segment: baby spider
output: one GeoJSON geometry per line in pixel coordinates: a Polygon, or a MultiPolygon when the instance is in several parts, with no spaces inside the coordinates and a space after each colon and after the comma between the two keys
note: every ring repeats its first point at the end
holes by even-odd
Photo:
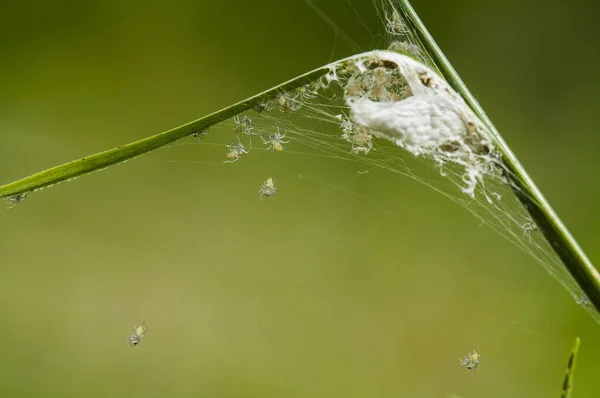
{"type": "Polygon", "coordinates": [[[203,137],[208,134],[208,128],[200,131],[195,131],[190,135],[198,140],[199,140],[203,137]]]}
{"type": "Polygon", "coordinates": [[[270,146],[266,149],[273,151],[281,151],[284,149],[282,144],[286,144],[290,142],[290,140],[285,140],[287,132],[283,134],[280,133],[280,129],[277,123],[276,125],[277,133],[269,135],[268,139],[265,139],[262,135],[261,138],[264,144],[268,144],[270,146]]]}
{"type": "Polygon", "coordinates": [[[261,201],[263,196],[270,197],[275,195],[277,191],[277,188],[275,187],[276,177],[274,174],[273,176],[267,179],[261,186],[259,190],[261,201]]]}
{"type": "Polygon", "coordinates": [[[129,337],[125,337],[126,342],[132,346],[135,346],[139,344],[141,340],[145,335],[147,328],[145,324],[145,321],[143,321],[142,325],[138,326],[133,326],[132,335],[129,337]]]}
{"type": "Polygon", "coordinates": [[[312,88],[310,84],[306,84],[306,85],[300,87],[295,90],[296,92],[300,97],[302,99],[306,100],[315,98],[317,96],[316,91],[312,88]]]}
{"type": "Polygon", "coordinates": [[[269,111],[273,108],[273,104],[272,101],[266,100],[261,100],[254,106],[254,110],[259,114],[269,111]]]}
{"type": "Polygon", "coordinates": [[[574,298],[577,304],[585,308],[586,308],[591,305],[591,303],[588,298],[584,293],[581,293],[581,295],[579,298],[575,292],[574,297],[574,298]]]}
{"type": "Polygon", "coordinates": [[[246,115],[240,118],[240,117],[241,116],[237,115],[233,117],[233,120],[236,124],[234,131],[236,133],[242,133],[250,135],[253,134],[253,130],[254,128],[252,124],[252,120],[246,115]]]}
{"type": "Polygon", "coordinates": [[[531,236],[531,232],[534,231],[538,231],[538,227],[532,222],[525,222],[521,227],[523,230],[523,237],[528,239],[530,241],[532,240],[531,236]]]}
{"type": "Polygon", "coordinates": [[[341,138],[352,144],[352,152],[356,154],[361,153],[368,154],[372,148],[372,136],[367,129],[354,123],[348,118],[342,115],[341,122],[341,128],[343,132],[341,138]]]}
{"type": "Polygon", "coordinates": [[[294,95],[288,92],[285,92],[280,94],[277,98],[277,103],[279,107],[280,112],[284,113],[288,113],[288,114],[301,108],[302,104],[297,98],[301,96],[298,94],[294,95]]]}
{"type": "Polygon", "coordinates": [[[387,21],[386,29],[388,33],[396,36],[405,33],[406,29],[405,30],[404,24],[401,18],[399,13],[395,9],[392,15],[391,20],[386,14],[386,23],[387,21]]]}
{"type": "Polygon", "coordinates": [[[250,143],[250,147],[247,151],[241,142],[240,137],[237,137],[238,143],[236,144],[234,140],[228,147],[229,151],[226,155],[228,160],[225,160],[224,163],[232,163],[236,161],[243,155],[248,153],[251,148],[251,140],[250,143]]]}
{"type": "Polygon", "coordinates": [[[460,359],[460,363],[462,367],[466,368],[469,370],[475,370],[477,367],[481,358],[481,355],[476,351],[478,350],[473,350],[473,351],[463,358],[460,359]]]}
{"type": "Polygon", "coordinates": [[[11,209],[15,207],[21,202],[27,198],[28,192],[23,193],[10,196],[5,199],[7,207],[5,208],[10,209],[11,209]]]}

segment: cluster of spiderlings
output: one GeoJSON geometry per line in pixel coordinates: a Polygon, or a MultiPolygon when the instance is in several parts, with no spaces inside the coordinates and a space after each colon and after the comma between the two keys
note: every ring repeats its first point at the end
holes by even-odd
{"type": "Polygon", "coordinates": [[[338,118],[341,122],[340,125],[342,132],[341,138],[352,144],[352,152],[357,154],[359,153],[368,154],[372,148],[372,135],[367,128],[360,126],[353,122],[345,115],[339,115],[338,118]]]}
{"type": "Polygon", "coordinates": [[[240,159],[240,157],[250,152],[251,146],[251,138],[250,141],[250,147],[246,150],[238,135],[237,139],[237,143],[234,141],[228,145],[228,151],[226,154],[227,161],[226,159],[223,163],[232,163],[240,159]]]}
{"type": "Polygon", "coordinates": [[[231,144],[227,145],[228,151],[226,154],[226,159],[223,163],[232,163],[240,159],[241,157],[249,152],[252,146],[252,141],[249,137],[249,147],[247,150],[240,138],[241,134],[252,136],[252,135],[261,134],[256,130],[253,122],[248,115],[237,115],[232,118],[235,124],[233,131],[238,135],[236,136],[237,142],[232,140],[231,144]]]}
{"type": "MultiPolygon", "coordinates": [[[[283,144],[290,143],[286,138],[286,133],[282,134],[278,125],[276,125],[276,132],[267,136],[262,134],[255,126],[251,118],[247,115],[236,115],[233,119],[235,124],[234,131],[238,135],[237,142],[233,141],[228,147],[225,163],[232,163],[238,160],[244,155],[248,153],[251,148],[252,143],[251,138],[248,150],[239,138],[239,134],[251,135],[259,135],[264,144],[268,145],[267,150],[276,151],[283,151],[283,144]]],[[[253,108],[256,113],[261,114],[276,108],[283,113],[290,113],[301,108],[306,101],[315,98],[317,89],[314,85],[308,84],[294,90],[282,92],[277,95],[273,98],[259,101],[253,108]]]]}
{"type": "Polygon", "coordinates": [[[268,145],[267,150],[276,151],[283,151],[283,145],[281,144],[286,144],[290,142],[290,140],[286,140],[286,133],[281,134],[279,125],[276,123],[276,133],[268,135],[268,139],[261,135],[261,139],[264,144],[268,145]]]}
{"type": "Polygon", "coordinates": [[[405,80],[397,68],[392,68],[376,62],[366,65],[352,65],[345,70],[349,77],[345,86],[345,97],[362,97],[378,102],[396,102],[410,97],[412,93],[405,80]]]}
{"type": "Polygon", "coordinates": [[[279,93],[273,98],[266,100],[262,100],[255,105],[253,109],[259,114],[269,111],[273,109],[277,109],[283,113],[290,113],[300,109],[304,104],[308,100],[314,99],[316,96],[317,87],[313,84],[307,84],[292,90],[279,93]]]}
{"type": "MultiPolygon", "coordinates": [[[[444,174],[445,163],[465,169],[460,176],[464,184],[460,190],[474,198],[476,187],[484,187],[484,177],[501,177],[500,153],[494,148],[490,133],[457,93],[430,68],[409,56],[388,51],[383,51],[359,60],[339,72],[343,80],[344,94],[351,111],[349,117],[357,124],[367,128],[375,137],[387,139],[415,155],[432,159],[444,174]]],[[[492,204],[491,194],[484,192],[485,198],[492,204]]]]}

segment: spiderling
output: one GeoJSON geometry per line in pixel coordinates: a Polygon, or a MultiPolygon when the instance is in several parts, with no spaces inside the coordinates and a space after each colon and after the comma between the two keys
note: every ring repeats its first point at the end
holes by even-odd
{"type": "Polygon", "coordinates": [[[27,196],[29,192],[24,192],[24,193],[13,195],[5,198],[6,205],[7,205],[6,209],[11,209],[15,207],[21,202],[26,199],[27,196]]]}
{"type": "Polygon", "coordinates": [[[400,41],[394,41],[389,45],[388,50],[403,54],[408,54],[420,59],[423,55],[421,50],[418,46],[408,42],[400,41]]]}
{"type": "Polygon", "coordinates": [[[133,326],[132,333],[132,335],[128,337],[125,337],[126,342],[132,346],[135,346],[139,344],[142,339],[145,335],[147,328],[145,324],[145,321],[143,321],[142,325],[138,326],[133,326]]]}
{"type": "Polygon", "coordinates": [[[406,29],[400,15],[398,11],[394,10],[391,18],[386,15],[386,29],[388,33],[396,36],[401,35],[406,32],[406,29]]]}
{"type": "Polygon", "coordinates": [[[480,362],[481,356],[477,351],[478,350],[474,350],[466,356],[462,358],[461,358],[460,362],[462,367],[466,368],[469,370],[475,370],[480,362]]]}
{"type": "Polygon", "coordinates": [[[230,152],[226,153],[227,160],[224,161],[224,163],[232,163],[238,160],[243,155],[248,153],[251,148],[251,140],[250,143],[250,147],[247,151],[238,136],[237,138],[238,142],[232,141],[232,143],[227,146],[230,152]]]}
{"type": "Polygon", "coordinates": [[[361,153],[368,154],[372,148],[372,136],[367,129],[354,123],[347,117],[340,114],[338,118],[341,120],[341,128],[343,133],[341,138],[352,144],[352,152],[356,154],[361,153]]]}
{"type": "Polygon", "coordinates": [[[523,237],[528,239],[531,243],[532,238],[531,235],[532,230],[534,232],[540,230],[534,222],[529,221],[524,223],[521,227],[523,231],[523,237]]]}
{"type": "Polygon", "coordinates": [[[302,104],[298,99],[300,96],[300,94],[294,94],[287,92],[282,92],[277,98],[277,102],[279,109],[282,113],[290,113],[297,110],[301,108],[302,104]]]}
{"type": "Polygon", "coordinates": [[[273,104],[271,101],[267,100],[260,100],[254,107],[253,109],[259,114],[269,111],[273,108],[273,104]]]}
{"type": "Polygon", "coordinates": [[[299,95],[301,99],[306,100],[315,98],[317,96],[316,91],[312,88],[310,84],[306,84],[306,85],[300,87],[295,90],[298,95],[299,95]]]}
{"type": "Polygon", "coordinates": [[[281,135],[280,129],[278,124],[276,124],[276,133],[272,134],[267,138],[262,137],[261,135],[261,139],[263,143],[269,145],[267,149],[273,151],[283,151],[283,145],[281,144],[286,144],[290,142],[290,140],[285,140],[287,131],[281,135]]]}
{"type": "Polygon", "coordinates": [[[579,305],[585,308],[589,307],[591,304],[591,303],[588,297],[583,293],[578,297],[576,293],[574,295],[575,302],[579,305]]]}
{"type": "Polygon", "coordinates": [[[273,176],[268,178],[261,186],[259,190],[261,200],[263,196],[270,197],[274,196],[277,192],[277,188],[275,187],[276,177],[274,174],[273,176]]]}
{"type": "Polygon", "coordinates": [[[233,117],[233,121],[237,124],[236,125],[234,129],[234,132],[239,134],[240,133],[251,135],[253,134],[254,127],[252,123],[252,120],[246,115],[245,115],[240,118],[240,117],[241,116],[237,115],[233,117]]]}
{"type": "Polygon", "coordinates": [[[206,129],[198,131],[193,132],[191,135],[195,138],[200,139],[206,135],[208,134],[209,130],[207,127],[206,129]]]}

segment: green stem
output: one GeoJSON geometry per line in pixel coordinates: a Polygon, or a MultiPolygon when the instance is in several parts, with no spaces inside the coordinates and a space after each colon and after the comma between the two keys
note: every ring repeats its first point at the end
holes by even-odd
{"type": "Polygon", "coordinates": [[[574,344],[573,348],[570,354],[564,380],[563,381],[562,391],[561,398],[570,398],[573,387],[573,379],[575,368],[576,361],[580,344],[580,339],[581,338],[577,337],[574,344]]]}
{"type": "Polygon", "coordinates": [[[596,309],[600,311],[600,275],[573,237],[551,207],[541,192],[530,177],[499,133],[489,118],[443,53],[420,19],[408,0],[399,0],[401,14],[420,43],[433,60],[441,74],[464,99],[475,113],[493,134],[496,145],[503,155],[504,162],[509,172],[509,177],[514,185],[513,189],[521,202],[536,223],[539,229],[583,291],[594,305],[596,309]]]}
{"type": "MultiPolygon", "coordinates": [[[[332,64],[324,66],[302,75],[240,102],[204,117],[162,133],[109,150],[66,163],[46,170],[0,187],[0,198],[9,197],[23,194],[94,172],[139,156],[169,144],[180,139],[205,130],[209,127],[254,107],[262,101],[267,100],[282,92],[290,91],[319,79],[331,70],[332,64]]],[[[338,64],[346,60],[341,60],[334,64],[338,64]]]]}

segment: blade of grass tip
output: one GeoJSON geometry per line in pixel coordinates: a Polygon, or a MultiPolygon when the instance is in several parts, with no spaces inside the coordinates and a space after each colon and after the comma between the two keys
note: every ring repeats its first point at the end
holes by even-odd
{"type": "Polygon", "coordinates": [[[565,377],[563,383],[562,389],[561,398],[570,398],[573,386],[573,378],[577,356],[580,344],[580,339],[578,336],[575,341],[574,346],[570,354],[566,371],[565,377]]]}
{"type": "Polygon", "coordinates": [[[290,91],[315,81],[331,71],[331,65],[326,65],[304,74],[240,102],[204,117],[162,133],[106,151],[89,156],[54,167],[0,187],[0,198],[14,197],[21,195],[88,174],[134,158],[196,133],[204,131],[209,127],[254,107],[264,100],[270,99],[282,92],[290,91]]]}
{"type": "Polygon", "coordinates": [[[493,134],[498,149],[502,152],[505,165],[510,173],[508,174],[513,190],[559,258],[598,311],[600,311],[600,274],[596,269],[567,229],[511,150],[475,98],[471,93],[424,25],[408,0],[398,0],[401,16],[422,47],[435,64],[442,75],[463,98],[475,113],[493,134]]]}

